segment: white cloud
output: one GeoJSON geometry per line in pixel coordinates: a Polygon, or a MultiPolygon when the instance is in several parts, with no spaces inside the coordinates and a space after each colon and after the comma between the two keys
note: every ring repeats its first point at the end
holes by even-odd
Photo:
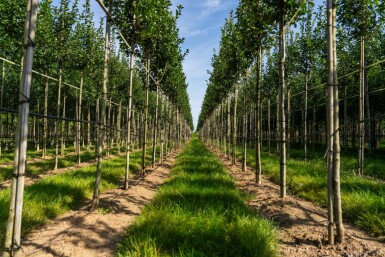
{"type": "Polygon", "coordinates": [[[211,8],[215,8],[221,5],[221,0],[206,0],[204,4],[207,7],[211,8]]]}

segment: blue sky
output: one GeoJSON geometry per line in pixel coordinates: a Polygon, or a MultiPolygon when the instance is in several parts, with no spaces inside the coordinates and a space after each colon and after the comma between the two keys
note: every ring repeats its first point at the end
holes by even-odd
{"type": "Polygon", "coordinates": [[[213,48],[218,49],[220,40],[221,33],[220,29],[229,13],[231,9],[235,9],[239,1],[229,0],[172,0],[173,5],[177,5],[182,4],[184,8],[178,22],[178,26],[180,30],[180,36],[185,38],[184,49],[189,48],[189,53],[183,64],[184,70],[187,77],[188,88],[194,121],[194,125],[196,126],[207,84],[206,81],[209,77],[207,70],[211,70],[211,60],[213,53],[213,48]]]}

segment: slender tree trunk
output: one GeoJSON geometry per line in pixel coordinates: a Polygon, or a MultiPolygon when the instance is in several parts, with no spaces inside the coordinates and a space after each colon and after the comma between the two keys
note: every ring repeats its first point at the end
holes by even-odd
{"type": "Polygon", "coordinates": [[[347,89],[346,84],[345,82],[343,87],[344,93],[344,117],[343,126],[344,126],[343,130],[344,144],[344,149],[346,155],[348,151],[348,136],[347,119],[348,119],[347,114],[347,89]]]}
{"type": "Polygon", "coordinates": [[[334,111],[333,115],[334,121],[334,135],[333,149],[334,153],[333,158],[333,183],[334,205],[334,209],[336,222],[337,234],[336,241],[342,243],[344,240],[344,235],[345,233],[343,224],[342,209],[341,195],[340,184],[340,146],[339,107],[339,92],[338,87],[337,64],[337,51],[336,20],[336,0],[333,0],[334,7],[333,10],[333,58],[334,71],[333,78],[333,82],[334,111]]]}
{"type": "Polygon", "coordinates": [[[125,185],[124,187],[126,191],[128,189],[129,171],[130,156],[131,140],[131,127],[133,110],[132,109],[132,90],[133,86],[134,66],[134,59],[135,57],[133,52],[131,52],[130,57],[130,74],[129,87],[127,99],[128,108],[127,115],[127,127],[126,148],[126,156],[125,177],[125,185]]]}
{"type": "Polygon", "coordinates": [[[152,168],[155,168],[156,154],[157,137],[158,129],[158,117],[159,99],[159,82],[157,82],[156,85],[156,100],[155,113],[154,122],[153,137],[152,162],[152,168]]]}
{"type": "MultiPolygon", "coordinates": [[[[3,108],[3,96],[4,92],[5,74],[5,63],[3,60],[2,67],[2,76],[0,96],[0,108],[3,108]]],[[[2,156],[2,146],[4,134],[3,118],[2,117],[3,112],[1,110],[0,113],[0,159],[2,156]]]]}
{"type": "Polygon", "coordinates": [[[230,160],[230,155],[231,137],[231,115],[230,111],[231,107],[230,108],[231,100],[229,95],[227,98],[227,157],[229,162],[230,160]]]}
{"type": "Polygon", "coordinates": [[[372,153],[373,146],[374,140],[372,140],[372,124],[370,111],[369,98],[369,92],[367,80],[367,75],[366,72],[364,77],[365,83],[365,101],[366,119],[368,120],[367,125],[367,133],[368,151],[369,155],[373,154],[372,153]]]}
{"type": "Polygon", "coordinates": [[[160,111],[160,160],[159,158],[160,163],[163,163],[164,159],[164,128],[165,124],[164,117],[165,104],[164,103],[164,95],[161,90],[160,95],[160,101],[161,99],[160,106],[161,104],[160,111]]]}
{"type": "MultiPolygon", "coordinates": [[[[257,62],[257,68],[256,91],[256,104],[255,135],[255,146],[256,174],[256,183],[260,185],[262,182],[262,178],[261,173],[262,175],[261,158],[261,111],[260,111],[262,107],[261,104],[261,89],[260,91],[262,76],[262,48],[260,47],[258,51],[257,62]]],[[[270,144],[269,147],[270,149],[270,144]]]]}
{"type": "Polygon", "coordinates": [[[232,164],[235,165],[236,163],[236,153],[237,129],[237,84],[235,84],[234,87],[234,107],[233,112],[234,110],[233,123],[233,130],[232,147],[232,164]]]}
{"type": "Polygon", "coordinates": [[[243,119],[242,124],[243,122],[242,129],[243,129],[242,134],[243,134],[242,137],[242,170],[243,172],[246,171],[246,149],[247,125],[247,119],[246,104],[247,86],[248,75],[246,70],[245,79],[245,81],[243,93],[243,119]]]}
{"type": "Polygon", "coordinates": [[[279,152],[280,146],[279,139],[280,133],[279,116],[280,105],[279,104],[279,93],[278,93],[276,101],[276,120],[275,124],[276,128],[275,140],[276,144],[276,154],[280,153],[279,152]]]}
{"type": "Polygon", "coordinates": [[[117,143],[118,151],[118,155],[120,155],[121,151],[121,129],[122,115],[121,117],[122,109],[122,100],[120,99],[118,110],[117,119],[117,143]]]}
{"type": "Polygon", "coordinates": [[[269,96],[268,103],[268,125],[267,123],[268,127],[267,135],[268,139],[268,155],[270,158],[271,150],[271,103],[270,103],[271,101],[269,96]]]}
{"type": "Polygon", "coordinates": [[[280,42],[279,46],[280,50],[280,58],[279,81],[279,121],[280,143],[280,178],[281,196],[282,198],[286,197],[286,147],[285,114],[285,67],[286,53],[285,38],[284,23],[285,15],[284,10],[281,14],[281,19],[279,24],[280,38],[280,42]]]}
{"type": "Polygon", "coordinates": [[[21,228],[23,204],[25,171],[26,169],[27,147],[28,127],[29,105],[30,92],[32,79],[32,68],[35,37],[35,32],[37,17],[37,12],[38,4],[37,0],[33,0],[27,2],[24,38],[24,46],[22,71],[20,87],[19,101],[18,122],[15,140],[15,153],[13,171],[13,175],[11,185],[11,189],[10,204],[8,222],[6,228],[4,250],[3,257],[17,256],[21,256],[21,228]]]}
{"type": "Polygon", "coordinates": [[[87,152],[90,151],[91,145],[91,116],[90,107],[90,103],[88,103],[88,107],[87,120],[88,121],[87,126],[87,152]]]}
{"type": "Polygon", "coordinates": [[[305,162],[307,161],[308,151],[308,122],[307,124],[308,116],[308,86],[309,76],[308,67],[306,67],[305,78],[305,94],[304,113],[304,156],[305,162]]]}
{"type": "MultiPolygon", "coordinates": [[[[101,170],[103,153],[103,143],[105,139],[106,121],[105,117],[106,117],[107,92],[108,76],[108,69],[110,50],[110,41],[111,23],[108,19],[106,24],[105,43],[105,50],[104,63],[103,82],[103,86],[102,91],[103,95],[102,100],[100,113],[99,128],[98,148],[97,157],[97,165],[96,176],[94,186],[93,198],[91,207],[89,211],[93,211],[97,209],[99,205],[99,191],[101,176],[101,170]]],[[[112,5],[110,3],[110,12],[112,5]]]]}
{"type": "Polygon", "coordinates": [[[150,67],[150,60],[149,55],[147,55],[146,66],[146,80],[145,99],[145,104],[144,117],[144,121],[142,149],[143,149],[142,156],[142,171],[144,174],[146,165],[145,163],[147,146],[147,134],[148,122],[149,94],[149,87],[150,79],[149,75],[150,67]]]}
{"type": "Polygon", "coordinates": [[[66,113],[66,94],[64,94],[63,97],[63,104],[62,119],[60,123],[61,123],[61,141],[61,154],[59,154],[63,157],[65,154],[65,124],[64,120],[66,113]]]}
{"type": "Polygon", "coordinates": [[[328,178],[328,240],[329,244],[334,244],[334,214],[333,173],[333,156],[334,128],[334,110],[333,112],[334,104],[334,92],[333,88],[334,84],[334,56],[333,50],[334,46],[333,41],[333,16],[334,0],[328,0],[327,4],[328,10],[328,15],[327,19],[328,25],[328,63],[328,80],[327,99],[328,97],[327,106],[327,120],[328,118],[327,127],[327,142],[328,152],[327,156],[328,178]]]}
{"type": "MultiPolygon", "coordinates": [[[[79,165],[81,162],[81,154],[80,156],[81,151],[81,147],[80,143],[81,139],[81,126],[82,122],[80,121],[79,120],[77,127],[77,161],[79,165]]],[[[81,118],[82,112],[82,103],[83,85],[83,73],[81,73],[80,88],[79,93],[78,112],[78,120],[82,119],[81,118]]]]}
{"type": "Polygon", "coordinates": [[[287,104],[287,158],[290,158],[291,152],[291,131],[294,126],[291,126],[291,90],[289,87],[288,91],[287,104]]]}
{"type": "Polygon", "coordinates": [[[361,41],[360,44],[361,48],[360,55],[360,77],[359,100],[359,145],[358,168],[358,172],[361,177],[364,173],[364,162],[365,140],[365,121],[364,123],[365,115],[365,54],[364,52],[365,42],[363,37],[361,37],[361,41]]]}
{"type": "Polygon", "coordinates": [[[42,157],[45,158],[46,158],[47,154],[47,146],[48,128],[48,121],[47,117],[48,113],[48,90],[49,82],[47,78],[45,82],[44,99],[44,119],[43,138],[43,146],[42,157]]]}
{"type": "MultiPolygon", "coordinates": [[[[62,78],[62,63],[63,62],[59,61],[59,70],[58,85],[58,89],[57,108],[57,118],[59,118],[60,114],[61,100],[61,96],[62,78]]],[[[55,135],[56,139],[55,156],[55,163],[54,170],[56,170],[58,169],[59,151],[59,123],[60,123],[58,119],[56,119],[55,124],[55,135]]]]}

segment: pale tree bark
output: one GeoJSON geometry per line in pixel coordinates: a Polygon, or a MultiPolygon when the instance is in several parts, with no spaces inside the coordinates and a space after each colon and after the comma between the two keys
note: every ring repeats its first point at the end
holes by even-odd
{"type": "Polygon", "coordinates": [[[292,128],[291,123],[291,113],[292,115],[291,108],[291,90],[289,87],[288,91],[287,102],[287,158],[290,158],[291,152],[291,133],[294,127],[294,129],[295,129],[294,125],[292,128]]]}
{"type": "Polygon", "coordinates": [[[230,111],[231,107],[230,108],[231,101],[230,94],[227,98],[227,155],[228,161],[230,161],[230,157],[231,133],[231,115],[230,111]]]}
{"type": "Polygon", "coordinates": [[[359,143],[358,166],[358,172],[361,177],[364,173],[364,163],[365,141],[365,121],[364,123],[365,115],[365,42],[363,37],[361,37],[360,42],[360,76],[359,99],[359,143]]]}
{"type": "MultiPolygon", "coordinates": [[[[260,47],[258,51],[257,62],[257,68],[256,91],[256,104],[255,135],[256,138],[255,143],[255,148],[256,172],[256,183],[260,185],[262,182],[262,178],[261,155],[261,111],[260,111],[262,107],[261,104],[261,91],[262,69],[262,48],[260,47]]],[[[270,149],[270,140],[269,142],[269,151],[270,149]]],[[[270,107],[269,110],[270,112],[270,107]]]]}
{"type": "Polygon", "coordinates": [[[160,111],[160,159],[160,163],[163,163],[164,159],[164,129],[165,125],[164,116],[165,105],[164,103],[165,97],[161,90],[160,95],[160,106],[161,104],[160,111]]]}
{"type": "MultiPolygon", "coordinates": [[[[107,20],[106,26],[105,41],[104,69],[103,76],[103,83],[102,94],[103,94],[100,113],[99,126],[98,150],[97,153],[97,165],[96,176],[94,184],[94,188],[92,204],[90,210],[93,211],[97,209],[99,205],[99,191],[101,176],[101,171],[103,152],[103,143],[105,139],[106,123],[106,118],[105,120],[106,114],[107,95],[108,75],[108,68],[110,52],[110,41],[111,25],[111,21],[107,20]]],[[[111,10],[111,5],[110,6],[110,12],[111,10]]]]}
{"type": "Polygon", "coordinates": [[[267,133],[268,139],[268,155],[270,158],[271,150],[271,105],[270,103],[271,101],[269,96],[268,103],[268,115],[267,120],[268,118],[268,125],[267,123],[268,129],[267,133]]]}
{"type": "Polygon", "coordinates": [[[285,66],[286,56],[285,35],[284,26],[285,13],[283,12],[280,19],[279,26],[280,40],[279,44],[280,54],[279,82],[279,117],[278,124],[279,122],[280,144],[280,194],[281,198],[286,197],[286,141],[285,118],[285,92],[286,88],[285,81],[285,66]]]}
{"type": "Polygon", "coordinates": [[[327,12],[328,32],[328,62],[328,71],[327,108],[327,144],[328,152],[327,156],[328,178],[328,240],[329,244],[334,244],[334,212],[333,205],[334,207],[333,190],[333,145],[334,137],[333,133],[334,127],[334,121],[333,117],[334,113],[333,109],[334,105],[334,93],[333,89],[334,81],[334,64],[333,60],[334,56],[333,51],[333,16],[334,0],[328,0],[327,5],[328,14],[327,12]]]}
{"type": "Polygon", "coordinates": [[[327,4],[328,10],[328,90],[328,239],[330,244],[334,244],[334,223],[336,224],[337,232],[336,240],[339,242],[344,242],[344,230],[342,216],[340,184],[340,147],[339,116],[339,101],[338,92],[337,69],[336,37],[336,5],[335,0],[328,0],[327,4]]]}
{"type": "Polygon", "coordinates": [[[237,129],[237,84],[235,84],[234,87],[234,104],[233,113],[234,111],[233,118],[233,125],[232,142],[232,164],[235,165],[236,163],[236,153],[237,129]]]}
{"type": "Polygon", "coordinates": [[[28,124],[30,92],[32,80],[32,69],[34,49],[36,23],[37,21],[37,16],[38,0],[31,0],[27,2],[25,26],[24,27],[24,46],[22,71],[20,87],[19,101],[18,122],[15,140],[15,153],[13,171],[13,175],[11,185],[11,192],[9,213],[8,222],[6,228],[4,250],[3,257],[17,256],[21,256],[21,228],[23,204],[25,171],[26,169],[27,148],[28,124]]]}
{"type": "Polygon", "coordinates": [[[345,229],[344,231],[342,212],[342,205],[340,185],[340,140],[339,101],[338,79],[337,72],[337,45],[336,26],[337,22],[336,11],[336,0],[333,0],[334,4],[333,13],[333,54],[334,74],[333,78],[334,84],[333,90],[334,96],[334,136],[334,144],[333,148],[334,152],[333,161],[333,182],[334,204],[334,209],[336,218],[336,222],[337,234],[336,240],[341,243],[344,241],[345,229]]]}
{"type": "Polygon", "coordinates": [[[248,75],[246,70],[245,78],[245,82],[243,92],[243,114],[242,121],[243,125],[242,126],[242,170],[243,172],[246,171],[246,164],[247,158],[246,154],[247,154],[246,150],[247,144],[246,140],[247,134],[247,116],[246,105],[247,85],[248,75]]]}
{"type": "Polygon", "coordinates": [[[305,79],[305,92],[304,111],[304,156],[305,162],[307,161],[308,151],[308,122],[307,124],[308,116],[308,88],[309,74],[307,65],[306,64],[305,79]]]}
{"type": "Polygon", "coordinates": [[[47,154],[47,146],[48,128],[48,121],[47,117],[48,113],[48,89],[49,83],[48,79],[46,79],[44,93],[44,119],[43,138],[43,144],[42,157],[45,158],[46,158],[47,154]]]}
{"type": "Polygon", "coordinates": [[[157,139],[158,127],[158,117],[159,99],[159,82],[157,82],[156,85],[156,98],[155,115],[153,125],[154,126],[153,131],[153,142],[152,147],[153,145],[152,154],[152,168],[155,168],[156,154],[157,139]]]}
{"type": "Polygon", "coordinates": [[[90,151],[91,145],[91,118],[90,103],[88,103],[87,120],[88,121],[87,124],[87,152],[90,151]]]}
{"type": "Polygon", "coordinates": [[[77,124],[77,144],[76,148],[77,154],[77,161],[79,165],[81,162],[81,145],[80,147],[81,141],[81,126],[82,122],[80,120],[82,116],[82,105],[83,87],[83,73],[81,73],[80,83],[79,94],[78,111],[77,118],[79,121],[77,124]]]}
{"type": "Polygon", "coordinates": [[[149,94],[149,88],[150,78],[149,74],[150,70],[150,59],[148,54],[147,53],[146,62],[146,75],[145,94],[145,103],[143,131],[142,153],[142,173],[146,172],[145,171],[146,164],[145,163],[147,147],[147,138],[148,122],[149,94]]]}
{"type": "MultiPolygon", "coordinates": [[[[3,96],[4,92],[5,76],[5,63],[3,60],[2,65],[2,75],[0,95],[0,108],[3,108],[3,96]]],[[[1,110],[0,112],[0,137],[5,137],[4,136],[4,129],[2,117],[3,112],[1,110]]],[[[0,157],[2,157],[2,144],[3,139],[1,138],[0,139],[0,157]]]]}
{"type": "Polygon", "coordinates": [[[61,127],[61,152],[60,154],[62,158],[65,154],[65,124],[64,119],[66,115],[66,94],[64,94],[63,99],[63,105],[62,116],[62,120],[60,121],[61,125],[60,127],[61,127]]]}
{"type": "Polygon", "coordinates": [[[131,51],[130,56],[130,71],[129,86],[127,98],[127,109],[128,107],[127,114],[127,125],[126,146],[126,155],[125,176],[125,180],[124,187],[126,191],[128,189],[129,173],[130,171],[129,166],[130,162],[131,140],[131,126],[133,114],[132,105],[132,90],[133,86],[134,66],[134,62],[135,56],[133,51],[131,51]]]}
{"type": "Polygon", "coordinates": [[[116,120],[117,126],[117,142],[118,151],[118,155],[120,155],[121,151],[121,135],[122,115],[121,117],[122,109],[122,101],[120,98],[119,104],[117,118],[117,122],[116,120]]]}

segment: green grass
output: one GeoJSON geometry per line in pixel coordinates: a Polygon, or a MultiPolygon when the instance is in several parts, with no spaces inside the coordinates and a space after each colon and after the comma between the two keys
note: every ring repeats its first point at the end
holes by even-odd
{"type": "MultiPolygon", "coordinates": [[[[346,156],[341,156],[341,181],[342,201],[343,215],[345,219],[368,232],[372,236],[385,236],[385,184],[374,181],[354,174],[351,169],[355,160],[353,156],[348,155],[346,156]]],[[[291,192],[300,197],[314,202],[323,207],[327,207],[327,170],[325,160],[322,158],[324,153],[320,151],[314,153],[310,153],[310,159],[306,162],[302,159],[303,154],[302,149],[292,149],[291,154],[291,158],[287,162],[287,186],[291,192]]],[[[261,152],[263,173],[277,183],[280,181],[279,167],[279,156],[272,154],[268,158],[267,151],[261,152]]],[[[252,148],[247,151],[248,165],[255,167],[255,152],[252,148]]],[[[380,160],[381,171],[385,169],[385,164],[380,160]]],[[[238,150],[238,158],[241,159],[241,147],[238,150]]]]}
{"type": "MultiPolygon", "coordinates": [[[[80,169],[44,178],[36,183],[25,188],[23,215],[22,219],[23,229],[22,233],[24,234],[37,226],[45,223],[49,220],[54,218],[72,209],[76,209],[87,199],[92,197],[94,182],[96,171],[96,165],[91,165],[80,169]]],[[[103,161],[102,166],[102,180],[100,188],[102,192],[108,189],[116,188],[124,175],[125,160],[125,156],[103,161]]],[[[8,214],[10,194],[10,190],[0,190],[0,242],[3,242],[8,214]]],[[[141,167],[141,161],[142,151],[138,151],[131,154],[130,159],[130,169],[133,173],[139,171],[141,167]]],[[[151,155],[152,147],[148,151],[146,162],[151,163],[151,155]]]]}
{"type": "Polygon", "coordinates": [[[172,169],[171,177],[159,191],[153,201],[145,207],[142,215],[126,231],[124,240],[118,245],[117,256],[268,256],[277,256],[277,240],[274,228],[269,222],[261,218],[244,203],[249,196],[237,190],[234,182],[223,166],[203,145],[199,140],[193,139],[183,152],[178,157],[176,163],[172,169]]]}
{"type": "MultiPolygon", "coordinates": [[[[37,175],[42,173],[46,171],[53,170],[55,165],[55,158],[49,159],[40,159],[35,162],[31,163],[27,163],[27,174],[33,175],[37,175]]],[[[77,155],[73,153],[74,149],[73,148],[69,148],[65,150],[66,155],[63,157],[59,157],[58,168],[65,168],[70,167],[77,164],[77,155]]],[[[11,178],[13,168],[11,164],[10,166],[6,167],[2,167],[0,170],[0,182],[11,178]]],[[[95,159],[95,151],[86,151],[81,153],[81,162],[87,162],[91,161],[95,159]]],[[[35,158],[41,157],[41,152],[37,157],[35,151],[27,151],[28,160],[33,159],[29,156],[35,156],[35,158]]],[[[118,152],[118,148],[113,148],[109,150],[111,155],[116,155],[118,152]]]]}

